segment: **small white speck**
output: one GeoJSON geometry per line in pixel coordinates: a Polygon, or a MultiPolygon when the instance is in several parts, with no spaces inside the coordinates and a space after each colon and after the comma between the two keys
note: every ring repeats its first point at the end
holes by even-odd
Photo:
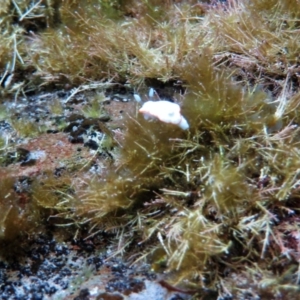
{"type": "Polygon", "coordinates": [[[89,291],[91,297],[92,296],[96,296],[98,294],[99,288],[97,287],[95,287],[89,291]]]}

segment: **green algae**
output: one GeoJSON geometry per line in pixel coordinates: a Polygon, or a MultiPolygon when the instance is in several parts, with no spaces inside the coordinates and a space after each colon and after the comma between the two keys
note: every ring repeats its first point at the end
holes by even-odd
{"type": "MultiPolygon", "coordinates": [[[[137,88],[142,87],[146,79],[159,79],[162,85],[172,81],[182,86],[183,94],[174,94],[174,98],[182,107],[182,113],[191,126],[188,131],[157,121],[149,122],[136,112],[125,117],[122,138],[118,140],[113,131],[109,132],[110,149],[114,162],[102,177],[84,177],[80,185],[74,179],[74,172],[63,178],[68,183],[60,187],[52,177],[47,184],[37,179],[33,191],[33,198],[40,207],[49,209],[68,225],[89,226],[89,236],[101,231],[115,232],[118,242],[117,252],[140,259],[148,256],[155,270],[165,271],[174,283],[184,283],[196,290],[200,288],[216,289],[221,297],[230,294],[242,298],[251,290],[254,295],[273,297],[279,294],[293,298],[299,290],[299,154],[298,27],[296,1],[230,1],[226,4],[211,6],[193,1],[161,4],[157,1],[89,1],[85,7],[82,1],[56,1],[54,9],[61,22],[49,12],[43,11],[45,18],[51,20],[47,29],[41,25],[24,48],[24,34],[18,34],[18,48],[14,47],[14,38],[9,32],[10,43],[0,44],[5,61],[10,61],[12,52],[16,58],[15,71],[32,67],[43,86],[68,84],[76,86],[91,81],[105,81],[126,82],[137,88]],[[241,276],[248,285],[234,280],[235,276],[241,276]],[[140,249],[133,249],[137,243],[140,249]]],[[[99,102],[95,100],[84,112],[96,116],[99,102]]],[[[3,201],[2,230],[7,219],[6,206],[8,202],[3,201]]],[[[26,24],[18,23],[18,30],[29,30],[26,24]]],[[[12,32],[12,22],[5,25],[12,32]]],[[[3,70],[8,63],[0,62],[3,70]]],[[[9,14],[8,7],[2,14],[9,14]]]]}

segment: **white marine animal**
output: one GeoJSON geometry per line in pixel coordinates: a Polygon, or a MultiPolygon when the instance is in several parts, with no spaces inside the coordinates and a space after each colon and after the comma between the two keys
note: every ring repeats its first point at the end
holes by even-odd
{"type": "Polygon", "coordinates": [[[187,121],[181,114],[179,105],[175,103],[164,100],[159,100],[161,101],[149,101],[145,102],[141,108],[139,110],[144,116],[145,119],[151,119],[156,118],[163,122],[178,125],[181,129],[185,130],[189,128],[189,125],[187,121]]]}
{"type": "MultiPolygon", "coordinates": [[[[180,106],[176,103],[165,100],[161,100],[157,101],[149,101],[145,102],[139,110],[139,112],[143,114],[146,120],[153,119],[157,119],[163,122],[168,123],[174,124],[178,126],[182,129],[185,130],[189,129],[189,125],[186,119],[182,115],[180,106]]],[[[149,92],[149,97],[152,98],[155,92],[152,88],[149,92]]],[[[134,96],[136,101],[140,102],[141,100],[140,96],[136,94],[134,96]]]]}

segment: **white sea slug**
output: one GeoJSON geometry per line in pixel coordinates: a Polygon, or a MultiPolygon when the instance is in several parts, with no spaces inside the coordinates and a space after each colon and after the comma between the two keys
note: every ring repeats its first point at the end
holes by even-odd
{"type": "Polygon", "coordinates": [[[139,110],[144,116],[145,119],[151,119],[155,118],[158,119],[163,122],[178,125],[181,129],[186,130],[190,127],[187,121],[181,114],[180,107],[178,104],[171,102],[163,100],[158,100],[160,101],[149,101],[145,102],[141,108],[139,110]]]}

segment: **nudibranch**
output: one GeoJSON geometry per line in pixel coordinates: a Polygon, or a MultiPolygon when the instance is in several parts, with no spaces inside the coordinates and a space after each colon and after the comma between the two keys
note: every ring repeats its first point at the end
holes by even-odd
{"type": "MultiPolygon", "coordinates": [[[[165,100],[161,100],[158,95],[156,91],[151,87],[148,94],[150,99],[153,99],[155,95],[159,100],[157,101],[149,101],[145,102],[139,110],[139,112],[143,114],[146,120],[153,119],[157,119],[163,122],[168,123],[174,124],[178,126],[182,129],[185,130],[189,129],[189,125],[186,119],[182,115],[180,106],[176,103],[165,100]]],[[[141,103],[142,101],[141,97],[137,94],[134,94],[134,97],[137,102],[141,103]]]]}
{"type": "Polygon", "coordinates": [[[158,119],[163,122],[168,123],[174,124],[178,126],[182,129],[185,130],[189,129],[189,125],[187,121],[181,114],[181,110],[179,105],[175,103],[164,100],[161,100],[157,101],[149,101],[145,102],[139,110],[139,112],[143,114],[145,119],[158,119]]]}

